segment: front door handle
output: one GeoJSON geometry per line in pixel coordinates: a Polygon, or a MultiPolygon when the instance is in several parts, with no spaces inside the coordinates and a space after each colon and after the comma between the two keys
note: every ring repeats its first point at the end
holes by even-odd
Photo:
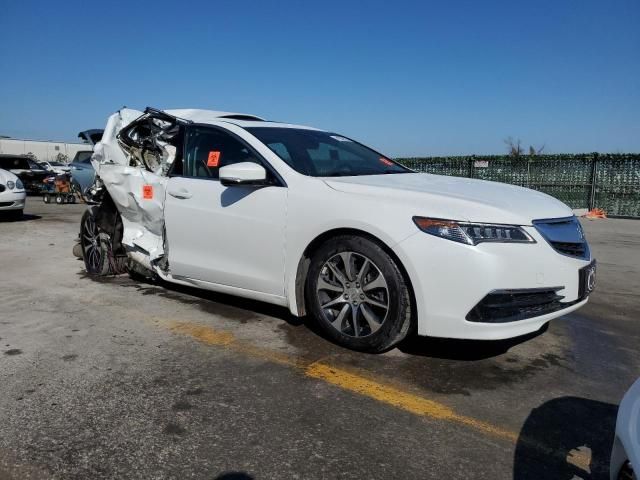
{"type": "Polygon", "coordinates": [[[172,189],[168,190],[168,194],[176,198],[181,199],[186,199],[191,198],[192,194],[187,190],[183,188],[178,188],[180,189],[172,189]]]}

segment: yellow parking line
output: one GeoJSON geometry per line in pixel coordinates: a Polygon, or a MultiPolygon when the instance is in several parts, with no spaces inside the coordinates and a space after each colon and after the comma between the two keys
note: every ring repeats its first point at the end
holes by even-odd
{"type": "MultiPolygon", "coordinates": [[[[319,380],[351,392],[373,399],[419,416],[460,424],[487,436],[513,443],[519,442],[548,455],[558,455],[551,448],[537,441],[521,437],[517,433],[474,418],[459,414],[449,406],[403,390],[395,386],[371,379],[359,373],[351,372],[320,362],[309,362],[300,358],[256,346],[236,339],[232,333],[225,331],[219,331],[207,326],[186,322],[166,322],[169,329],[173,332],[186,335],[204,344],[224,347],[247,356],[294,368],[303,372],[305,376],[319,380]]],[[[589,471],[591,456],[581,451],[575,451],[566,460],[584,470],[589,471]]]]}
{"type": "Polygon", "coordinates": [[[444,404],[415,395],[378,381],[368,379],[360,375],[320,363],[313,363],[304,370],[306,375],[337,386],[343,389],[380,401],[417,415],[458,423],[468,426],[485,434],[505,439],[511,441],[517,441],[518,437],[516,433],[502,429],[476,419],[457,414],[454,410],[444,404]]]}
{"type": "Polygon", "coordinates": [[[235,342],[235,338],[231,332],[217,331],[207,326],[185,322],[178,322],[176,323],[172,323],[170,329],[174,332],[184,334],[192,337],[201,342],[211,345],[216,345],[225,346],[235,342]]]}

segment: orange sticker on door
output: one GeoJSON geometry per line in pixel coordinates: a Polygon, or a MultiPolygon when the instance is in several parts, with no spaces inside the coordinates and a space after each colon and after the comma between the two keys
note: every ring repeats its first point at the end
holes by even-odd
{"type": "Polygon", "coordinates": [[[151,185],[143,185],[142,191],[143,195],[143,199],[152,199],[153,197],[153,186],[151,185]]]}
{"type": "Polygon", "coordinates": [[[207,163],[207,167],[218,167],[221,153],[219,152],[221,151],[210,151],[208,155],[207,163]]]}

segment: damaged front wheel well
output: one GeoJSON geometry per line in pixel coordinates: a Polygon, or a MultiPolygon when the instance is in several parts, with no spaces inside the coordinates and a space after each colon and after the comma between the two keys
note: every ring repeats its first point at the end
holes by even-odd
{"type": "Polygon", "coordinates": [[[119,255],[125,255],[126,253],[122,244],[123,230],[123,224],[118,210],[113,200],[107,191],[105,192],[97,209],[96,216],[96,223],[100,231],[108,234],[111,240],[112,249],[114,254],[119,255]]]}

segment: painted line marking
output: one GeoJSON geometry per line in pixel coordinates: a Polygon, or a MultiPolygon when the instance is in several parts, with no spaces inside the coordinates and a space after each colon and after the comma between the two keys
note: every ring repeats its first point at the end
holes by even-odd
{"type": "MultiPolygon", "coordinates": [[[[321,362],[309,362],[304,359],[256,346],[236,339],[232,332],[220,331],[204,325],[187,322],[172,322],[160,322],[167,326],[170,331],[190,337],[204,344],[223,347],[244,355],[300,370],[305,376],[316,379],[335,386],[343,390],[355,393],[419,416],[463,425],[484,435],[515,444],[519,443],[550,456],[558,456],[556,452],[548,446],[532,439],[521,436],[517,433],[474,418],[457,413],[450,407],[437,401],[431,400],[379,381],[368,378],[360,373],[352,372],[321,362]]],[[[564,460],[588,472],[591,465],[591,456],[588,450],[573,450],[564,460]]]]}

